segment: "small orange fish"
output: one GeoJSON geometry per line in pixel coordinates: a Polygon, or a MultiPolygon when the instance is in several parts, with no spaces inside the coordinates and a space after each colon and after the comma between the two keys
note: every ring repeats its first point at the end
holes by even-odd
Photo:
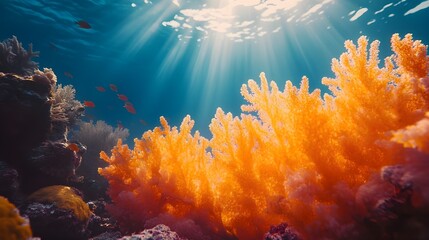
{"type": "Polygon", "coordinates": [[[109,84],[109,86],[112,91],[117,92],[118,91],[117,86],[113,84],[109,84]]]}
{"type": "Polygon", "coordinates": [[[80,28],[86,29],[90,29],[91,27],[89,23],[83,20],[78,21],[74,22],[79,25],[80,28]]]}
{"type": "Polygon", "coordinates": [[[125,107],[127,111],[133,114],[136,114],[136,111],[132,104],[127,104],[128,102],[124,105],[124,109],[125,107]]]}
{"type": "Polygon", "coordinates": [[[75,143],[68,143],[67,146],[67,148],[75,152],[79,152],[79,148],[77,144],[75,143]]]}
{"type": "Polygon", "coordinates": [[[84,101],[84,106],[92,108],[96,107],[95,106],[95,104],[91,101],[84,101]]]}
{"type": "Polygon", "coordinates": [[[118,98],[123,101],[128,101],[128,97],[125,95],[121,94],[117,94],[118,98]]]}
{"type": "Polygon", "coordinates": [[[75,78],[74,77],[71,73],[66,71],[65,73],[64,71],[64,75],[69,78],[71,79],[75,78]]]}
{"type": "Polygon", "coordinates": [[[96,89],[100,92],[104,92],[107,90],[105,88],[101,86],[97,86],[96,89]]]}

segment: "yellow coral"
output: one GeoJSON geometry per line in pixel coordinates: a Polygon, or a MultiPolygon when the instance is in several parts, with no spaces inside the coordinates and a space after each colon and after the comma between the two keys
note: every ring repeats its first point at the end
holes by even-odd
{"type": "MultiPolygon", "coordinates": [[[[162,117],[161,122],[163,129],[157,128],[144,134],[142,140],[135,140],[135,150],[130,150],[120,142],[112,151],[112,157],[102,152],[101,157],[111,165],[98,171],[110,181],[109,193],[115,203],[110,210],[118,216],[123,225],[142,228],[146,222],[165,213],[178,217],[185,217],[201,222],[204,208],[207,221],[216,223],[205,227],[207,231],[218,232],[222,228],[241,239],[260,239],[269,226],[285,221],[297,229],[304,237],[311,238],[319,237],[338,238],[328,230],[335,229],[339,222],[346,225],[353,222],[359,214],[354,202],[356,190],[384,166],[402,162],[406,153],[402,145],[392,142],[408,143],[404,128],[419,121],[428,110],[429,101],[427,88],[429,59],[426,55],[427,48],[418,41],[413,41],[409,34],[402,41],[397,34],[392,36],[392,48],[395,54],[385,59],[384,67],[379,66],[378,51],[379,41],[371,42],[368,53],[368,40],[364,37],[359,38],[357,46],[350,41],[345,42],[347,52],[333,60],[332,67],[335,77],[321,79],[332,93],[321,98],[319,89],[310,93],[308,79],[304,76],[298,89],[289,80],[281,91],[275,82],[269,83],[262,72],[260,86],[251,79],[240,91],[249,104],[242,106],[242,112],[256,112],[257,116],[246,113],[237,118],[219,108],[209,127],[214,137],[209,141],[196,134],[192,136],[190,132],[193,124],[189,117],[185,118],[179,131],[175,128],[171,129],[162,117]]],[[[427,135],[420,135],[415,138],[417,149],[424,151],[427,147],[427,135]]]]}
{"type": "Polygon", "coordinates": [[[84,222],[89,220],[91,212],[88,206],[76,192],[71,187],[58,185],[55,185],[42,188],[31,194],[28,198],[29,201],[42,203],[55,204],[59,208],[63,209],[72,210],[77,219],[84,222]]]}
{"type": "Polygon", "coordinates": [[[32,236],[32,232],[30,227],[28,221],[20,216],[18,211],[14,205],[9,202],[6,198],[0,196],[0,239],[5,240],[19,240],[30,239],[32,236]]]}

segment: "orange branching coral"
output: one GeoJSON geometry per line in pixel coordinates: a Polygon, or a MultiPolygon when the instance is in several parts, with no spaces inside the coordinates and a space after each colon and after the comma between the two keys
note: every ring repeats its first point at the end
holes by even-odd
{"type": "Polygon", "coordinates": [[[135,140],[135,147],[132,151],[118,142],[110,157],[101,152],[101,157],[111,165],[98,171],[110,181],[110,195],[115,203],[109,208],[123,225],[141,228],[151,222],[155,224],[168,220],[159,216],[191,220],[205,233],[212,232],[219,235],[210,235],[214,240],[220,237],[219,233],[225,231],[241,239],[260,239],[270,226],[286,221],[305,238],[313,239],[318,238],[340,239],[357,233],[358,223],[364,217],[355,200],[359,188],[368,182],[373,175],[377,175],[383,166],[405,162],[407,152],[404,147],[414,147],[427,154],[428,135],[417,129],[426,128],[428,116],[422,120],[429,107],[428,88],[429,59],[427,55],[427,47],[407,35],[402,39],[397,35],[392,36],[393,55],[385,59],[384,66],[380,67],[378,56],[378,40],[371,43],[368,50],[368,40],[364,37],[359,38],[357,45],[350,41],[345,42],[346,51],[338,60],[334,58],[332,66],[335,77],[321,79],[333,94],[322,97],[319,89],[309,93],[309,80],[304,76],[298,89],[289,80],[281,91],[275,82],[269,83],[262,72],[260,85],[251,79],[240,91],[249,104],[242,106],[242,112],[254,112],[235,117],[218,109],[210,125],[213,136],[210,140],[200,137],[198,133],[191,135],[192,122],[189,117],[185,118],[179,131],[175,128],[171,129],[162,117],[161,122],[163,128],[157,128],[144,134],[142,140],[135,140]]]}
{"type": "MultiPolygon", "coordinates": [[[[319,144],[323,137],[329,137],[330,133],[325,131],[331,123],[328,118],[329,113],[320,98],[320,90],[309,93],[308,80],[304,77],[300,89],[293,87],[291,82],[286,83],[284,91],[280,91],[275,83],[271,82],[271,92],[264,74],[261,74],[261,88],[253,81],[249,81],[250,93],[244,85],[241,93],[250,104],[242,107],[243,111],[258,111],[259,119],[243,114],[240,120],[218,110],[210,126],[213,137],[211,144],[214,156],[213,164],[216,169],[225,169],[222,173],[219,183],[215,184],[215,192],[219,194],[217,203],[222,206],[222,219],[231,232],[243,239],[254,239],[262,237],[262,233],[268,229],[270,225],[285,219],[285,215],[289,212],[293,195],[300,191],[304,191],[310,195],[317,191],[320,180],[314,172],[315,163],[310,159],[328,159],[320,157],[329,153],[319,144]],[[312,177],[313,186],[304,187],[303,175],[312,177]]],[[[299,213],[301,220],[312,218],[312,214],[306,210],[308,202],[300,201],[294,207],[293,211],[299,213]]],[[[335,172],[335,167],[326,165],[322,166],[328,171],[335,172]]]]}
{"type": "Polygon", "coordinates": [[[127,146],[123,146],[120,140],[112,152],[112,156],[108,157],[103,151],[100,156],[111,165],[98,171],[107,178],[110,186],[109,193],[115,205],[109,209],[122,225],[122,230],[131,231],[144,227],[152,227],[160,223],[168,224],[172,229],[195,239],[206,239],[205,233],[214,231],[221,238],[225,238],[227,234],[223,229],[220,219],[215,214],[209,176],[207,172],[210,159],[210,154],[206,152],[208,145],[208,140],[200,136],[198,132],[191,136],[191,131],[194,123],[188,115],[183,121],[179,130],[175,127],[170,128],[165,118],[161,117],[162,128],[157,128],[144,134],[141,140],[135,139],[135,148],[131,151],[127,146]],[[192,234],[188,232],[189,227],[193,230],[192,234]]]}

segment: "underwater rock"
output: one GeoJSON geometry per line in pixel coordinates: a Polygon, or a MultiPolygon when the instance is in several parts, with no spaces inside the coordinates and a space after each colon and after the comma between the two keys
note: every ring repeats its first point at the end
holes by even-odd
{"type": "Polygon", "coordinates": [[[3,196],[16,203],[16,201],[18,197],[20,183],[19,182],[19,176],[18,171],[5,162],[4,161],[0,161],[0,196],[3,196]]]}
{"type": "Polygon", "coordinates": [[[265,234],[263,239],[266,240],[300,240],[300,239],[297,233],[289,227],[287,223],[282,223],[276,226],[271,226],[271,227],[268,233],[265,234]]]}
{"type": "MultiPolygon", "coordinates": [[[[96,215],[92,215],[90,219],[88,226],[88,233],[89,237],[100,237],[101,234],[111,232],[111,233],[115,232],[119,232],[119,227],[117,226],[115,221],[109,217],[101,217],[96,215]]],[[[119,237],[121,236],[120,234],[119,237]]]]}
{"type": "MultiPolygon", "coordinates": [[[[92,201],[87,203],[90,209],[94,213],[91,216],[88,226],[89,237],[93,237],[96,239],[104,239],[103,234],[113,233],[117,233],[119,232],[119,228],[116,222],[108,213],[105,207],[106,206],[106,202],[102,200],[98,200],[96,201],[92,201]]],[[[119,233],[120,235],[113,239],[116,239],[122,235],[119,233]]]]}
{"type": "Polygon", "coordinates": [[[87,203],[90,209],[95,215],[103,217],[107,217],[110,216],[107,211],[106,208],[107,203],[103,200],[97,200],[95,201],[91,201],[87,203]]]}
{"type": "Polygon", "coordinates": [[[73,240],[87,239],[86,232],[91,212],[88,206],[82,199],[77,190],[71,188],[66,186],[50,186],[41,189],[32,194],[28,197],[27,202],[23,209],[23,213],[29,217],[31,226],[35,236],[40,237],[44,240],[68,239],[73,240]]]}
{"type": "Polygon", "coordinates": [[[44,68],[43,71],[37,69],[35,70],[33,76],[32,74],[32,79],[33,81],[41,84],[46,86],[49,90],[50,94],[51,97],[52,95],[52,90],[55,86],[57,82],[57,77],[51,68],[44,68]]]}
{"type": "Polygon", "coordinates": [[[81,151],[75,151],[69,148],[67,143],[46,141],[36,148],[32,149],[30,156],[26,161],[24,181],[25,185],[24,187],[26,192],[30,192],[42,187],[59,184],[67,184],[71,182],[80,180],[75,174],[76,167],[79,167],[81,160],[81,151]]]}
{"type": "Polygon", "coordinates": [[[107,232],[103,233],[99,235],[92,238],[89,239],[91,240],[116,240],[120,238],[122,236],[120,232],[107,232]]]}
{"type": "Polygon", "coordinates": [[[50,115],[51,104],[49,100],[50,94],[50,87],[32,80],[30,77],[22,77],[10,74],[0,74],[0,116],[2,116],[0,119],[0,155],[10,163],[16,164],[17,159],[26,154],[32,148],[38,145],[45,140],[49,131],[51,126],[50,115]]]}
{"type": "Polygon", "coordinates": [[[39,52],[33,52],[32,48],[32,44],[29,44],[29,48],[28,51],[23,48],[21,43],[18,40],[16,36],[12,36],[12,38],[4,40],[3,42],[0,42],[0,72],[20,74],[21,75],[31,75],[34,71],[34,70],[38,68],[38,64],[30,59],[39,56],[39,52]]]}
{"type": "MultiPolygon", "coordinates": [[[[107,193],[107,188],[108,184],[107,180],[103,179],[100,176],[96,179],[91,178],[91,176],[86,175],[83,173],[79,171],[83,166],[81,165],[79,168],[77,172],[79,176],[83,176],[83,177],[82,181],[71,183],[72,186],[77,188],[84,193],[86,201],[87,200],[92,200],[102,198],[108,198],[107,193]]],[[[91,160],[87,158],[83,158],[82,164],[87,160],[91,160]]]]}
{"type": "Polygon", "coordinates": [[[130,236],[125,236],[119,239],[120,240],[180,240],[185,239],[180,237],[179,236],[176,232],[172,231],[171,231],[169,227],[162,224],[160,224],[151,229],[147,229],[137,234],[133,234],[130,236]]]}
{"type": "Polygon", "coordinates": [[[20,216],[18,209],[4,197],[0,196],[0,239],[4,240],[21,239],[27,239],[31,238],[32,234],[31,228],[28,223],[28,220],[20,216]]]}
{"type": "Polygon", "coordinates": [[[43,239],[53,239],[51,240],[60,239],[77,239],[86,239],[85,234],[85,226],[79,221],[73,215],[72,211],[58,208],[53,204],[32,203],[25,208],[24,213],[30,218],[31,226],[34,232],[34,235],[43,239]]]}

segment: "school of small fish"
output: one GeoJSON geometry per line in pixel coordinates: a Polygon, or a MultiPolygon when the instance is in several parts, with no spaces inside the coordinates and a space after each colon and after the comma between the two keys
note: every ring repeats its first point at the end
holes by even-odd
{"type": "MultiPolygon", "coordinates": [[[[123,106],[128,113],[132,114],[137,114],[137,112],[133,104],[126,95],[118,92],[118,87],[114,84],[110,83],[112,84],[108,84],[108,88],[113,92],[115,92],[118,99],[124,102],[123,106]]],[[[86,29],[91,29],[92,27],[87,21],[83,20],[79,20],[74,23],[77,24],[79,28],[86,29]]],[[[97,106],[96,105],[93,101],[89,100],[85,100],[83,104],[86,108],[94,108],[97,106]]],[[[74,79],[74,75],[70,72],[65,70],[64,75],[64,76],[70,79],[74,79]]],[[[97,91],[102,93],[106,92],[106,87],[102,86],[97,86],[95,87],[97,91]]],[[[120,128],[124,128],[124,127],[121,121],[117,121],[117,127],[120,128]]],[[[140,124],[145,125],[143,126],[147,125],[147,123],[144,119],[139,119],[140,124]]],[[[49,43],[52,49],[57,50],[57,46],[53,43],[49,43]]],[[[75,146],[71,145],[68,147],[75,149],[75,146]]],[[[85,115],[90,116],[90,113],[85,115]]]]}

